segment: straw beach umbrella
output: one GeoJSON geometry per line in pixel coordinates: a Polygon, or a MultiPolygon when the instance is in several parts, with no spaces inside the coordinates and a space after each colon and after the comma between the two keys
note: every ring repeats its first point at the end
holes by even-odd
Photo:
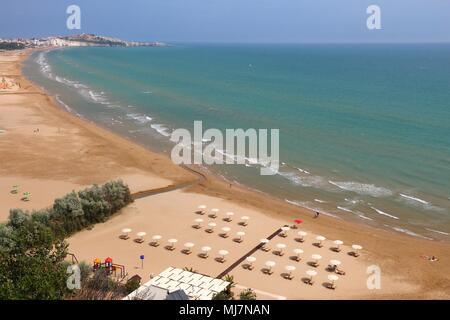
{"type": "Polygon", "coordinates": [[[223,220],[227,222],[231,222],[232,220],[233,215],[234,217],[234,213],[232,212],[228,212],[227,211],[226,216],[223,220]]]}
{"type": "Polygon", "coordinates": [[[210,216],[212,218],[216,218],[217,216],[218,211],[219,213],[219,209],[215,208],[211,209],[211,211],[212,212],[210,216]]]}
{"type": "Polygon", "coordinates": [[[159,246],[159,242],[162,238],[162,236],[160,235],[155,235],[153,236],[152,237],[152,243],[151,241],[150,245],[155,247],[159,246]]]}
{"type": "Polygon", "coordinates": [[[284,254],[283,250],[287,247],[285,244],[281,243],[277,244],[276,246],[278,250],[277,254],[280,256],[283,256],[284,254]]]}
{"type": "Polygon", "coordinates": [[[205,214],[205,209],[208,207],[205,205],[199,205],[198,208],[199,209],[195,212],[198,214],[203,215],[205,214]]]}
{"type": "Polygon", "coordinates": [[[242,216],[241,219],[240,225],[245,226],[249,225],[248,224],[248,221],[251,219],[247,216],[242,216]]]}
{"type": "Polygon", "coordinates": [[[297,248],[293,250],[293,251],[295,255],[293,260],[298,261],[300,261],[301,260],[300,255],[303,254],[304,251],[301,249],[297,248]]]}
{"type": "Polygon", "coordinates": [[[260,243],[263,244],[261,248],[261,250],[265,251],[266,252],[270,250],[270,248],[266,245],[270,242],[269,241],[268,239],[262,239],[261,238],[260,243]]]}
{"type": "Polygon", "coordinates": [[[218,225],[217,224],[213,222],[209,222],[211,223],[208,223],[208,229],[204,230],[209,233],[213,233],[214,232],[214,228],[218,225]]]}
{"type": "Polygon", "coordinates": [[[208,246],[204,246],[201,248],[202,254],[201,252],[200,257],[205,258],[207,258],[209,254],[209,253],[212,249],[212,248],[208,246]]]}
{"type": "Polygon", "coordinates": [[[360,245],[355,244],[353,245],[352,246],[353,251],[354,249],[353,254],[356,257],[360,256],[359,255],[359,251],[362,250],[362,246],[360,245]]]}
{"type": "Polygon", "coordinates": [[[296,267],[294,266],[289,265],[285,267],[285,269],[287,272],[286,276],[285,277],[285,278],[290,280],[293,279],[292,272],[296,270],[296,267]]]}
{"type": "Polygon", "coordinates": [[[146,236],[146,232],[139,232],[138,231],[137,236],[136,242],[141,243],[145,242],[144,241],[144,237],[146,236]]]}
{"type": "Polygon", "coordinates": [[[320,248],[323,247],[323,244],[321,243],[327,239],[323,236],[320,235],[316,237],[316,239],[318,242],[317,241],[316,246],[320,248]]]}
{"type": "Polygon", "coordinates": [[[226,238],[229,236],[228,233],[229,232],[231,231],[231,228],[227,227],[224,227],[220,230],[222,230],[222,233],[220,235],[221,237],[226,238]]]}
{"type": "Polygon", "coordinates": [[[328,279],[330,282],[328,286],[328,288],[333,289],[333,291],[336,287],[336,283],[335,283],[339,278],[339,277],[333,274],[332,275],[328,275],[328,279]]]}
{"type": "Polygon", "coordinates": [[[334,259],[333,259],[329,261],[329,268],[328,266],[329,271],[336,271],[338,266],[341,264],[341,261],[334,259]]]}
{"type": "Polygon", "coordinates": [[[322,258],[322,256],[318,254],[313,254],[311,257],[313,261],[312,261],[311,265],[315,267],[318,267],[319,265],[319,260],[323,259],[322,258]]]}
{"type": "Polygon", "coordinates": [[[121,239],[125,240],[129,239],[129,235],[132,231],[133,230],[129,228],[125,228],[121,230],[121,234],[122,233],[120,237],[121,239]]]}
{"type": "Polygon", "coordinates": [[[250,256],[246,258],[247,264],[245,268],[249,270],[253,270],[253,264],[256,260],[256,258],[252,256],[250,256]]]}
{"type": "Polygon", "coordinates": [[[201,223],[202,224],[204,220],[200,218],[194,220],[195,224],[193,227],[193,228],[198,229],[202,228],[201,227],[201,223]]]}
{"type": "Polygon", "coordinates": [[[306,274],[308,277],[306,283],[312,285],[314,282],[313,278],[317,275],[317,271],[313,270],[308,270],[307,269],[306,274]]]}
{"type": "Polygon", "coordinates": [[[235,242],[240,243],[243,241],[242,237],[245,236],[245,232],[241,231],[237,232],[236,235],[237,236],[234,240],[235,242]]]}
{"type": "Polygon", "coordinates": [[[282,227],[281,228],[282,232],[278,235],[281,237],[285,237],[283,238],[287,237],[287,231],[291,230],[290,229],[290,227],[286,226],[282,227]]]}
{"type": "Polygon", "coordinates": [[[339,240],[336,240],[333,242],[335,246],[333,249],[334,251],[339,252],[341,251],[340,246],[343,245],[343,241],[339,240]]]}
{"type": "Polygon", "coordinates": [[[298,234],[298,238],[296,240],[299,242],[304,242],[304,238],[307,236],[307,232],[301,231],[300,231],[296,234],[298,234]]]}
{"type": "Polygon", "coordinates": [[[222,263],[225,262],[225,256],[226,256],[230,253],[226,250],[219,250],[219,257],[216,259],[217,261],[222,263]]]}
{"type": "Polygon", "coordinates": [[[169,250],[174,250],[175,248],[175,244],[179,241],[176,239],[169,239],[168,241],[169,245],[166,248],[169,250]]]}
{"type": "Polygon", "coordinates": [[[265,271],[265,273],[270,274],[272,274],[273,273],[272,268],[277,264],[273,261],[266,261],[265,266],[267,267],[265,271]]]}
{"type": "Polygon", "coordinates": [[[192,253],[191,249],[195,246],[194,245],[192,242],[188,242],[184,244],[185,250],[184,248],[183,253],[187,254],[191,254],[192,253]]]}

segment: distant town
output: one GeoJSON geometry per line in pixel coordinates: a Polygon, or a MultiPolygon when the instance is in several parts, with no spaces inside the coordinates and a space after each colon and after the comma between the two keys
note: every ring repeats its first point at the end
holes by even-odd
{"type": "Polygon", "coordinates": [[[100,36],[92,34],[79,34],[81,35],[63,36],[54,36],[41,38],[21,39],[23,38],[13,39],[0,39],[0,50],[12,50],[30,48],[61,47],[73,47],[96,46],[117,46],[126,47],[149,46],[155,46],[160,47],[167,46],[167,44],[160,42],[145,42],[127,41],[111,37],[100,36]]]}

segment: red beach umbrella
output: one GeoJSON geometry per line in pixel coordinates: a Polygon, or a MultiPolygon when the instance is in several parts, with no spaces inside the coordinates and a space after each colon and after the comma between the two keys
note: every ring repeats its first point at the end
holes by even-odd
{"type": "Polygon", "coordinates": [[[300,219],[296,219],[293,221],[297,224],[300,224],[304,221],[300,219]]]}
{"type": "Polygon", "coordinates": [[[113,259],[109,257],[108,256],[105,260],[105,263],[112,263],[113,261],[113,259]]]}

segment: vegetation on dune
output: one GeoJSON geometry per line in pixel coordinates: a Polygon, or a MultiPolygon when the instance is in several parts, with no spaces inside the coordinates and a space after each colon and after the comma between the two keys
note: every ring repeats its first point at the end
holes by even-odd
{"type": "Polygon", "coordinates": [[[21,43],[13,42],[0,42],[0,50],[17,50],[24,49],[25,47],[25,45],[21,43]]]}
{"type": "MultiPolygon", "coordinates": [[[[62,299],[71,292],[66,287],[67,273],[67,266],[66,259],[68,246],[64,239],[72,234],[96,223],[105,221],[112,215],[131,202],[132,198],[128,187],[121,181],[114,181],[101,186],[96,186],[77,192],[72,192],[54,202],[52,207],[30,213],[20,209],[11,209],[8,221],[4,224],[0,224],[0,299],[62,299]]],[[[90,267],[86,265],[80,265],[82,279],[87,277],[90,267]]],[[[92,282],[88,282],[91,295],[95,290],[97,284],[92,282]]],[[[100,281],[101,276],[93,277],[100,281]]],[[[116,294],[114,290],[112,296],[116,294]]],[[[86,292],[86,297],[90,296],[86,292]]]]}

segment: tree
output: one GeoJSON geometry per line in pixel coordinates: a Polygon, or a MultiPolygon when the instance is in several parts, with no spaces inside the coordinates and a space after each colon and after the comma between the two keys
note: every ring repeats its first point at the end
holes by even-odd
{"type": "Polygon", "coordinates": [[[55,238],[51,229],[40,222],[32,219],[29,214],[20,210],[12,210],[8,223],[0,228],[0,299],[62,299],[66,292],[66,276],[63,261],[67,254],[67,245],[63,240],[55,238]]]}
{"type": "Polygon", "coordinates": [[[240,300],[256,300],[257,297],[255,292],[252,289],[248,288],[241,292],[239,295],[240,300]]]}

